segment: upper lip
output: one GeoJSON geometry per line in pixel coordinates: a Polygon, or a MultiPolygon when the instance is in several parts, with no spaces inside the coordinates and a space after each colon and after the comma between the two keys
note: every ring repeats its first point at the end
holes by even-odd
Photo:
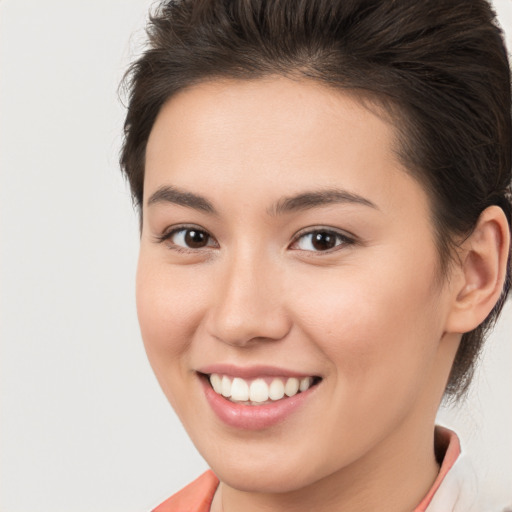
{"type": "Polygon", "coordinates": [[[221,363],[219,364],[212,364],[203,366],[197,369],[197,372],[204,374],[210,375],[214,373],[224,375],[246,379],[253,379],[265,376],[275,376],[303,378],[306,377],[316,376],[316,374],[279,367],[273,366],[262,365],[244,366],[244,367],[231,364],[221,363]]]}

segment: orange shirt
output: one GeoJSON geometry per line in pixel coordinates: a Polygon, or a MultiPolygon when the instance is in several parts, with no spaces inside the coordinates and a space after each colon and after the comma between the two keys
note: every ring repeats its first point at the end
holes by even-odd
{"type": "MultiPolygon", "coordinates": [[[[209,512],[214,495],[219,483],[219,481],[212,471],[210,470],[204,473],[198,478],[154,509],[153,512],[209,512]]],[[[444,454],[440,471],[433,485],[425,497],[413,512],[429,512],[429,507],[437,491],[445,479],[448,473],[459,457],[461,451],[459,439],[455,433],[443,427],[436,427],[436,452],[444,454]]],[[[451,508],[444,512],[450,512],[451,508]]]]}
{"type": "Polygon", "coordinates": [[[219,482],[217,478],[211,470],[208,470],[198,478],[154,509],[153,512],[209,512],[212,501],[219,482]]]}

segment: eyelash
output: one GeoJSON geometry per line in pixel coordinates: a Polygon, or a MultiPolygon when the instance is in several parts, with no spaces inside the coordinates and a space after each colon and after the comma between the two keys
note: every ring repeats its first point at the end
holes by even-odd
{"type": "MultiPolygon", "coordinates": [[[[306,253],[312,253],[316,255],[330,254],[337,251],[344,246],[350,246],[356,244],[356,240],[352,237],[331,228],[318,227],[313,229],[308,229],[298,233],[294,238],[290,245],[294,245],[303,237],[317,233],[321,233],[337,237],[336,238],[336,242],[341,241],[332,248],[322,251],[317,251],[301,250],[306,253]]],[[[163,234],[156,237],[157,243],[163,243],[169,241],[173,236],[182,231],[194,231],[202,233],[211,239],[214,239],[207,231],[196,226],[185,225],[181,225],[163,233],[163,234]]],[[[209,246],[193,249],[195,248],[187,248],[173,243],[168,245],[170,249],[181,253],[196,253],[208,247],[209,246]]]]}
{"type": "Polygon", "coordinates": [[[321,255],[326,254],[330,254],[339,250],[343,247],[354,245],[357,242],[354,238],[331,228],[324,228],[321,227],[312,229],[308,228],[303,231],[298,233],[294,238],[291,245],[295,245],[303,238],[307,236],[311,236],[318,233],[334,236],[336,245],[332,248],[325,250],[320,250],[316,251],[312,250],[302,250],[303,252],[321,255]]]}

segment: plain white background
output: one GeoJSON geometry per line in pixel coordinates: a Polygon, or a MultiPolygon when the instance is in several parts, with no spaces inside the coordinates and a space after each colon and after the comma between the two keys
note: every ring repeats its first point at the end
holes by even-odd
{"type": "MultiPolygon", "coordinates": [[[[0,133],[1,320],[0,389],[1,409],[0,468],[1,472],[0,507],[1,512],[56,512],[147,511],[207,468],[194,449],[161,392],[146,360],[138,330],[134,300],[134,277],[138,244],[137,220],[117,165],[123,110],[115,91],[127,64],[138,51],[149,0],[1,0],[0,7],[0,133]]],[[[470,452],[487,491],[502,505],[512,502],[512,307],[510,302],[489,343],[471,397],[461,407],[441,410],[440,421],[459,431],[465,448],[470,452]]],[[[508,30],[509,48],[512,36],[512,0],[496,0],[502,25],[508,30]]]]}

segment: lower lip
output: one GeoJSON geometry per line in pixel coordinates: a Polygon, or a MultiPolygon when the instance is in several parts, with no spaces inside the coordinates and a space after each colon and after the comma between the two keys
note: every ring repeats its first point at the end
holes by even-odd
{"type": "Polygon", "coordinates": [[[308,399],[318,386],[316,385],[303,392],[298,393],[292,397],[284,398],[274,402],[262,405],[248,405],[232,402],[215,392],[205,377],[201,377],[202,383],[207,401],[218,418],[228,425],[237,429],[250,430],[260,430],[268,428],[282,422],[300,408],[308,399]]]}

